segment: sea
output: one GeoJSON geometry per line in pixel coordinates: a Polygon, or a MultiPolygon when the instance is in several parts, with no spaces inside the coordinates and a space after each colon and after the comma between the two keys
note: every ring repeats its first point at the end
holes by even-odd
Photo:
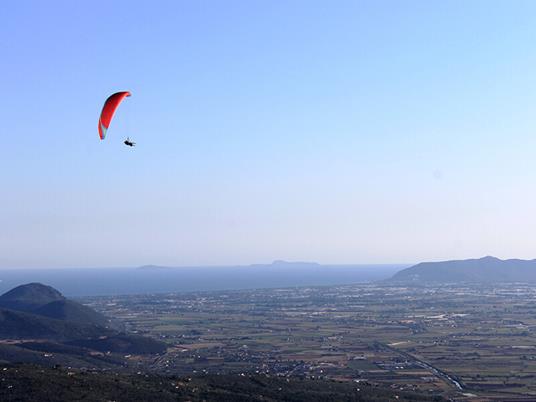
{"type": "Polygon", "coordinates": [[[52,286],[68,297],[100,296],[181,292],[191,292],[292,287],[340,285],[379,281],[387,279],[400,270],[409,266],[401,264],[383,265],[340,265],[298,264],[272,264],[270,265],[233,266],[188,267],[179,267],[175,268],[154,266],[117,268],[9,269],[0,270],[0,294],[22,284],[37,282],[52,286]]]}

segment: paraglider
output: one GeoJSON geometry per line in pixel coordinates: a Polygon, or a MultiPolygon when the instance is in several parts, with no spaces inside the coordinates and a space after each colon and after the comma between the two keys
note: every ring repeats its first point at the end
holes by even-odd
{"type": "MultiPolygon", "coordinates": [[[[125,97],[130,97],[131,93],[127,91],[121,91],[109,96],[105,102],[100,115],[99,120],[98,128],[100,139],[104,140],[112,119],[116,110],[125,97]]],[[[123,142],[129,146],[134,146],[135,144],[128,139],[123,142]]]]}

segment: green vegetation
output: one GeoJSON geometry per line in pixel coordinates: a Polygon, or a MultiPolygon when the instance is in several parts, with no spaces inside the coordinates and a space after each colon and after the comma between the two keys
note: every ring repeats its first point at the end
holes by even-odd
{"type": "Polygon", "coordinates": [[[106,372],[93,372],[59,369],[47,369],[40,367],[25,365],[0,367],[0,400],[5,401],[47,402],[64,401],[154,401],[160,402],[175,401],[212,401],[247,402],[251,401],[326,402],[360,401],[364,402],[409,401],[440,401],[444,399],[437,397],[433,398],[413,393],[400,392],[368,384],[360,384],[329,381],[320,381],[262,376],[242,376],[238,375],[193,377],[188,378],[168,377],[144,374],[137,375],[106,372]]]}

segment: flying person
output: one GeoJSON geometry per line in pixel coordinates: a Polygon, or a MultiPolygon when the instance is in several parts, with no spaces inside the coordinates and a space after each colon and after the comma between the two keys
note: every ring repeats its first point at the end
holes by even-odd
{"type": "Polygon", "coordinates": [[[128,146],[133,147],[137,144],[136,143],[130,140],[128,136],[127,138],[124,142],[124,144],[128,146]]]}

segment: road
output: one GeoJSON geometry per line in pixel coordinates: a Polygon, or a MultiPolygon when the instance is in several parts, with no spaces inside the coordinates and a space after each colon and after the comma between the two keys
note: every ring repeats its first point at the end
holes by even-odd
{"type": "Polygon", "coordinates": [[[463,390],[464,388],[463,384],[459,381],[440,369],[426,362],[421,360],[410,354],[380,342],[376,342],[377,345],[383,348],[387,349],[396,353],[404,357],[410,361],[414,361],[418,365],[424,368],[429,370],[437,377],[452,385],[459,390],[463,390]]]}

